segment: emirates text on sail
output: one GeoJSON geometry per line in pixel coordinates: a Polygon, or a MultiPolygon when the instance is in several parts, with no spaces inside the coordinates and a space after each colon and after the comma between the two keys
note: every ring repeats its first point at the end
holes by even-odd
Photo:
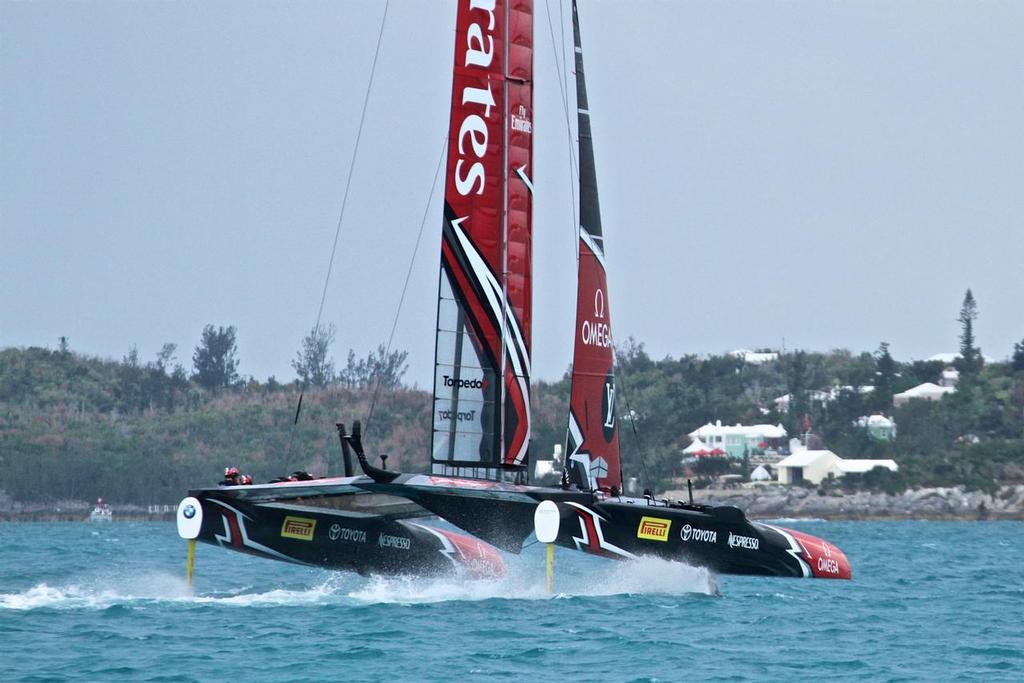
{"type": "MultiPolygon", "coordinates": [[[[490,117],[495,102],[489,80],[487,88],[463,87],[460,101],[464,105],[472,104],[483,107],[483,118],[478,114],[470,114],[463,119],[459,128],[458,143],[459,157],[455,166],[455,185],[460,195],[467,196],[476,187],[475,194],[483,194],[486,181],[486,171],[482,161],[487,151],[489,139],[486,119],[490,117]],[[467,138],[475,159],[467,171],[463,173],[467,138]]],[[[480,20],[487,19],[487,33],[476,20],[468,26],[466,33],[467,46],[464,61],[465,67],[478,67],[485,70],[492,64],[494,53],[494,40],[491,32],[495,27],[495,0],[469,0],[470,12],[476,10],[480,20]]]]}

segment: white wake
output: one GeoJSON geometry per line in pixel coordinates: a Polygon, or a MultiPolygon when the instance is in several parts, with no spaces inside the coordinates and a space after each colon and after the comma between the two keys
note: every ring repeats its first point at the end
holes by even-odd
{"type": "Polygon", "coordinates": [[[410,604],[501,599],[516,600],[540,600],[629,594],[714,595],[718,593],[715,575],[706,570],[655,558],[621,561],[591,560],[584,565],[569,561],[561,555],[557,558],[553,593],[547,592],[543,558],[535,556],[514,558],[506,577],[494,580],[469,580],[464,578],[362,577],[346,573],[326,571],[315,573],[307,586],[257,590],[252,586],[234,586],[227,590],[194,592],[183,577],[165,572],[144,572],[128,576],[108,576],[68,582],[61,585],[39,583],[24,591],[0,594],[0,610],[67,609],[104,609],[115,606],[136,606],[154,602],[214,605],[229,607],[263,607],[337,604],[341,605],[410,604]]]}

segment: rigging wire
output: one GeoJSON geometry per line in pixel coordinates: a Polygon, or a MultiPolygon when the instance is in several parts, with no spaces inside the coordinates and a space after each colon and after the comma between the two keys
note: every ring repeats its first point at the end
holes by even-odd
{"type": "Polygon", "coordinates": [[[570,119],[568,99],[568,87],[566,83],[568,68],[567,59],[565,55],[565,44],[564,15],[562,2],[559,0],[559,10],[562,26],[561,32],[562,58],[559,62],[558,43],[555,39],[549,0],[545,1],[549,31],[563,107],[567,136],[569,159],[571,206],[573,221],[573,242],[572,247],[575,254],[578,270],[579,256],[578,247],[579,237],[578,233],[579,223],[577,211],[576,185],[579,180],[578,162],[576,158],[576,152],[570,119]]]}
{"type": "MultiPolygon", "coordinates": [[[[321,297],[316,320],[312,333],[313,338],[316,338],[319,332],[328,289],[332,273],[355,166],[366,117],[368,106],[373,84],[389,7],[391,0],[386,0],[379,30],[369,79],[364,97],[355,143],[351,157],[345,187],[321,297]]],[[[300,415],[304,394],[308,381],[304,380],[302,386],[286,452],[286,462],[289,461],[294,441],[296,428],[300,415]]]]}
{"type": "MultiPolygon", "coordinates": [[[[435,194],[448,143],[448,137],[447,132],[442,141],[442,146],[431,187],[421,221],[419,229],[395,315],[383,360],[389,357],[404,302],[427,220],[430,208],[433,204],[435,194]]],[[[364,434],[369,434],[369,429],[381,387],[382,373],[378,372],[369,412],[364,429],[364,434]]]]}
{"type": "MultiPolygon", "coordinates": [[[[572,213],[572,252],[575,258],[578,274],[579,268],[579,222],[577,210],[576,185],[579,179],[578,164],[575,156],[576,152],[569,115],[567,75],[568,70],[565,52],[566,41],[563,2],[559,0],[560,34],[561,40],[556,42],[549,0],[545,0],[545,5],[550,38],[560,92],[567,136],[567,147],[569,159],[569,185],[571,197],[570,205],[572,213]],[[559,58],[559,42],[561,46],[561,62],[559,58]]],[[[569,431],[567,427],[565,435],[563,457],[569,458],[569,431]]]]}

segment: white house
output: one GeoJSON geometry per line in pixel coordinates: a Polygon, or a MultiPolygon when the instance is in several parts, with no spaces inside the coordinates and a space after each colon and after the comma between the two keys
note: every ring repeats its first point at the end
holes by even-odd
{"type": "Polygon", "coordinates": [[[740,425],[722,425],[721,420],[717,420],[715,424],[708,423],[688,434],[692,439],[699,440],[710,450],[717,448],[724,450],[729,457],[740,458],[747,454],[773,447],[777,449],[782,448],[788,436],[786,430],[780,425],[761,424],[748,426],[740,425]]]}
{"type": "Polygon", "coordinates": [[[940,386],[930,382],[926,382],[903,392],[893,395],[893,401],[895,406],[900,406],[913,399],[920,399],[933,401],[941,399],[944,396],[955,392],[956,388],[952,386],[940,386]]]}
{"type": "Polygon", "coordinates": [[[898,464],[892,460],[844,459],[829,450],[805,450],[787,457],[777,464],[779,482],[783,484],[793,484],[804,482],[819,484],[824,480],[840,477],[850,473],[865,473],[877,467],[882,467],[894,472],[898,471],[898,464]]]}

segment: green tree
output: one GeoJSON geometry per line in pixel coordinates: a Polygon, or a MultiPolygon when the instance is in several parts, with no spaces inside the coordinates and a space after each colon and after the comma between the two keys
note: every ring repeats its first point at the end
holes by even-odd
{"type": "Polygon", "coordinates": [[[365,359],[356,359],[355,352],[350,349],[347,360],[347,365],[338,375],[339,384],[349,388],[374,388],[378,386],[385,390],[393,390],[399,388],[402,384],[402,380],[408,368],[406,361],[409,352],[396,350],[389,352],[382,343],[376,351],[371,351],[365,359]]]}
{"type": "Polygon", "coordinates": [[[973,325],[978,316],[977,305],[970,288],[967,288],[958,318],[961,325],[960,342],[960,357],[957,361],[957,369],[966,378],[976,377],[982,366],[982,362],[980,349],[975,345],[975,338],[973,330],[973,325]]]}
{"type": "Polygon", "coordinates": [[[880,411],[888,411],[892,408],[897,369],[897,364],[889,352],[889,343],[881,342],[875,354],[876,373],[875,388],[873,399],[873,407],[880,411]]]}
{"type": "Polygon", "coordinates": [[[212,325],[206,325],[203,330],[200,343],[195,349],[193,356],[194,373],[192,379],[205,388],[215,392],[232,385],[238,381],[237,365],[236,330],[234,326],[216,328],[212,325]]]}
{"type": "Polygon", "coordinates": [[[796,351],[784,357],[783,366],[786,388],[790,398],[789,406],[790,434],[803,432],[803,420],[810,410],[807,354],[803,351],[796,351]]]}
{"type": "Polygon", "coordinates": [[[328,357],[329,347],[334,342],[336,334],[335,325],[331,324],[326,327],[314,327],[302,342],[302,347],[297,356],[292,362],[292,366],[304,385],[310,385],[317,388],[325,388],[335,380],[335,367],[333,361],[328,357]]]}
{"type": "Polygon", "coordinates": [[[124,356],[118,369],[118,384],[115,394],[120,405],[121,412],[127,413],[144,410],[146,404],[142,387],[144,372],[139,360],[139,353],[136,345],[131,345],[128,354],[124,356]]]}
{"type": "Polygon", "coordinates": [[[170,367],[171,362],[175,359],[175,354],[177,347],[177,345],[173,343],[165,343],[157,354],[157,358],[155,364],[155,369],[161,372],[167,372],[170,367]]]}
{"type": "Polygon", "coordinates": [[[1016,371],[1024,371],[1024,339],[1020,342],[1014,344],[1014,352],[1012,358],[1012,368],[1016,371]]]}

